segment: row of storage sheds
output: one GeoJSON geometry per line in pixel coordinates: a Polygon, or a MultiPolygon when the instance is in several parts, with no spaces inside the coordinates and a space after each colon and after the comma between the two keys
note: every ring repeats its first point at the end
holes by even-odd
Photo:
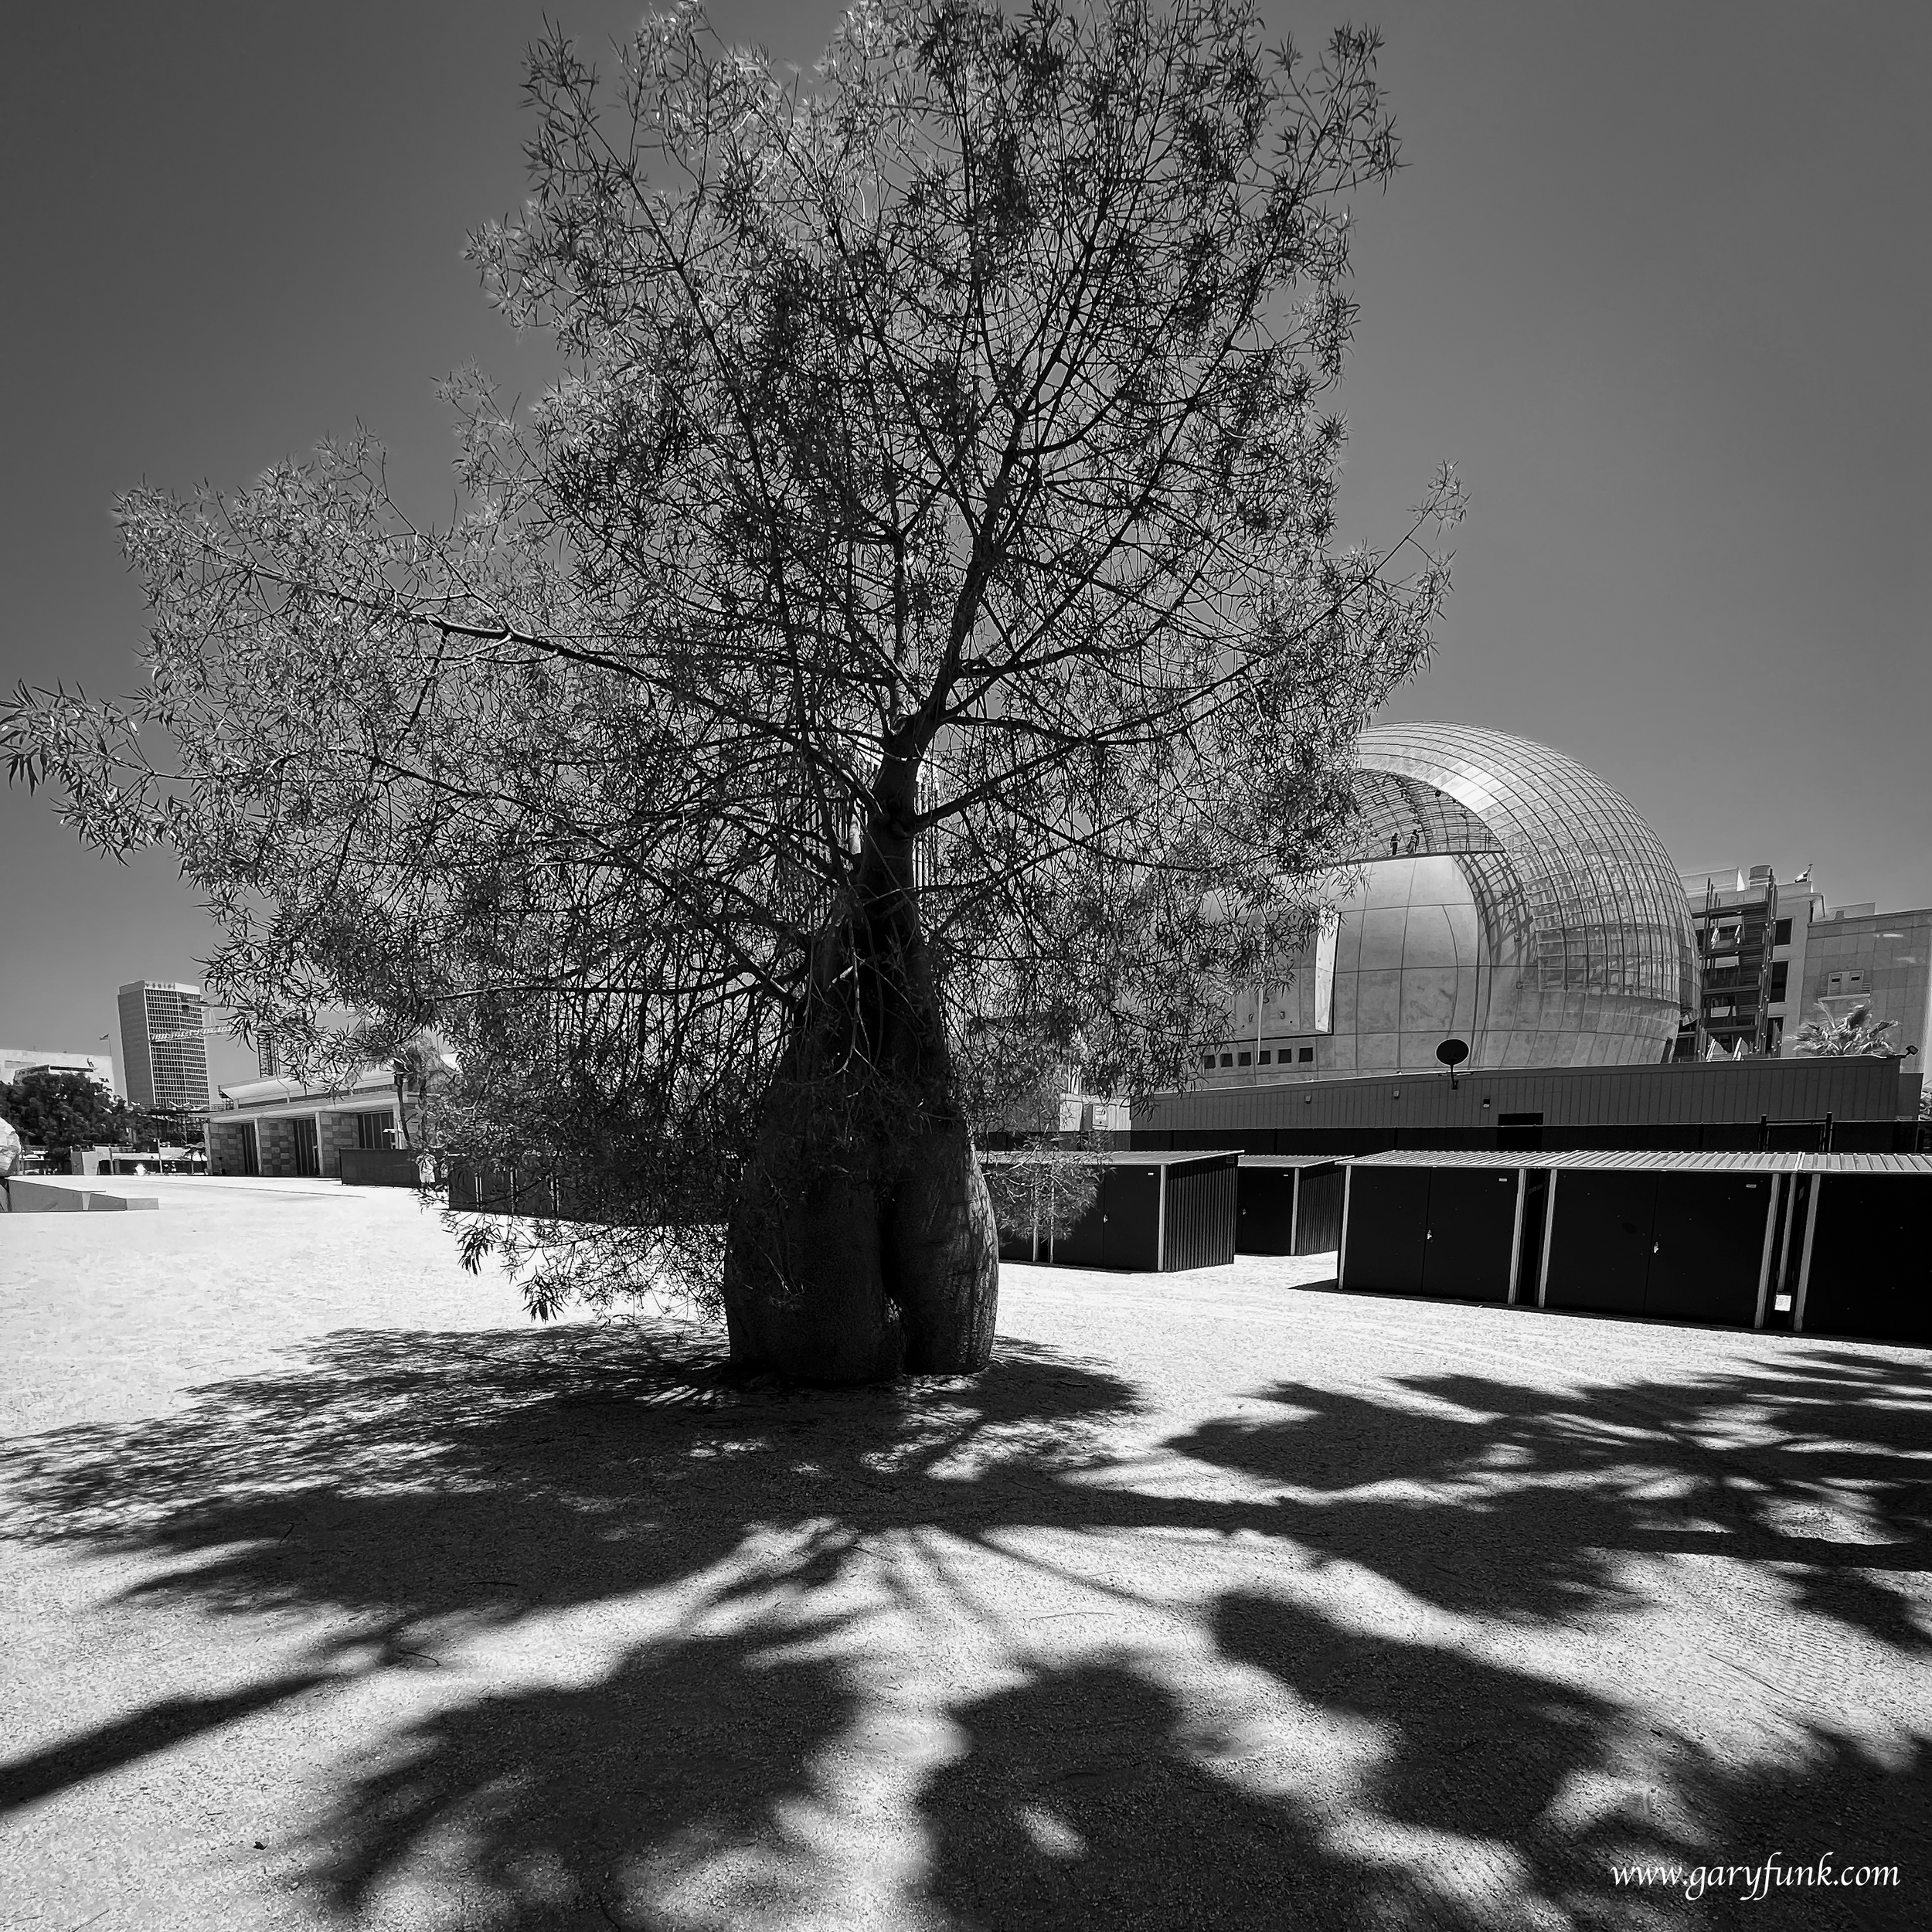
{"type": "Polygon", "coordinates": [[[1932,1157],[1920,1155],[1577,1152],[1521,1157],[1422,1151],[1375,1155],[1345,1164],[1338,1267],[1341,1288],[1914,1342],[1932,1342],[1932,1157]]]}
{"type": "Polygon", "coordinates": [[[1349,1290],[1932,1344],[1932,1157],[1921,1155],[1592,1151],[1505,1155],[1443,1150],[1387,1152],[1359,1158],[1246,1155],[1218,1150],[985,1156],[1003,1206],[1002,1258],[1111,1270],[1171,1271],[1225,1264],[1239,1252],[1276,1256],[1337,1251],[1340,1287],[1349,1290]]]}
{"type": "Polygon", "coordinates": [[[1340,1287],[1355,1291],[1932,1344],[1932,1155],[1897,1154],[1606,1151],[1507,1154],[1447,1150],[1390,1151],[1350,1160],[1214,1151],[989,1154],[983,1158],[1002,1206],[1002,1258],[1094,1269],[1167,1272],[1226,1264],[1238,1252],[1271,1256],[1337,1252],[1340,1287]]]}

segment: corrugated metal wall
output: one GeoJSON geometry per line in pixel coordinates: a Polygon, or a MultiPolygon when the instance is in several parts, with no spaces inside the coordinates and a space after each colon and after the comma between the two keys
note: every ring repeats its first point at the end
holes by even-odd
{"type": "Polygon", "coordinates": [[[1294,1251],[1298,1256],[1334,1251],[1339,1247],[1344,1200],[1345,1169],[1336,1163],[1303,1169],[1298,1205],[1294,1251]]]}
{"type": "Polygon", "coordinates": [[[1239,1161],[1232,1155],[1204,1161],[1172,1163],[1165,1173],[1165,1197],[1160,1267],[1167,1271],[1227,1264],[1234,1259],[1238,1220],[1239,1161]]]}
{"type": "Polygon", "coordinates": [[[1461,1075],[1453,1090],[1447,1075],[1389,1075],[1363,1079],[1206,1087],[1185,1094],[1157,1096],[1133,1111],[1135,1133],[1193,1131],[1240,1134],[1254,1130],[1491,1128],[1506,1114],[1540,1114],[1549,1127],[1629,1127],[1820,1119],[1828,1112],[1841,1121],[1907,1120],[1917,1113],[1920,1080],[1915,1062],[1898,1059],[1801,1059],[1560,1070],[1519,1069],[1461,1075]]]}
{"type": "Polygon", "coordinates": [[[1909,1117],[1916,1111],[1920,1077],[1907,1061],[1856,1058],[1717,1062],[1649,1067],[1509,1070],[1464,1075],[1452,1090],[1447,1075],[1393,1075],[1363,1079],[1197,1089],[1185,1094],[1157,1097],[1134,1114],[1134,1128],[1481,1127],[1491,1114],[1539,1111],[1548,1124],[1632,1124],[1821,1117],[1828,1111],[1844,1120],[1909,1117]]]}

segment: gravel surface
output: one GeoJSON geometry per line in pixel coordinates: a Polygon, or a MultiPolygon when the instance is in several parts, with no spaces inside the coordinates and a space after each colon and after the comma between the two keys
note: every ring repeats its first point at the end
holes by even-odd
{"type": "Polygon", "coordinates": [[[529,1325],[502,1281],[468,1277],[411,1196],[311,1184],[143,1180],[158,1213],[0,1218],[5,1672],[0,1688],[0,1925],[26,1927],[740,1927],[1915,1926],[1932,1925],[1932,1359],[1922,1352],[1338,1294],[1317,1259],[1152,1277],[1008,1267],[995,1365],[982,1378],[838,1393],[722,1379],[716,1336],[679,1324],[529,1325]],[[1834,1869],[1897,1866],[1896,1887],[1708,1883],[1694,1868],[1808,1865],[1829,1853],[1834,1869]],[[1675,1884],[1619,1884],[1633,1864],[1684,1867],[1675,1884]]]}

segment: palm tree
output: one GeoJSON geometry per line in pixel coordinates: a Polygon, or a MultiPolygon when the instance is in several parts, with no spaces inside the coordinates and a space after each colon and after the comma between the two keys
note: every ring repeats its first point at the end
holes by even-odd
{"type": "Polygon", "coordinates": [[[1896,1050],[1888,1037],[1896,1029],[1897,1022],[1872,1020],[1869,1001],[1858,1005],[1841,1017],[1835,1015],[1822,1001],[1817,1003],[1819,1018],[1805,1022],[1797,1029],[1793,1036],[1795,1052],[1801,1056],[1828,1057],[1892,1056],[1896,1050]]]}

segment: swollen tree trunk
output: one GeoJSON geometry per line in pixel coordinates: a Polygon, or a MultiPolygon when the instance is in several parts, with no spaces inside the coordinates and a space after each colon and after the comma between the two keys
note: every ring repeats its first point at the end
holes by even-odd
{"type": "Polygon", "coordinates": [[[998,1230],[955,1087],[913,889],[906,808],[869,828],[851,898],[818,937],[804,1011],[766,1102],[765,1117],[730,1229],[723,1291],[734,1362],[806,1379],[853,1383],[900,1374],[976,1372],[990,1358],[997,1302],[998,1230]]]}

